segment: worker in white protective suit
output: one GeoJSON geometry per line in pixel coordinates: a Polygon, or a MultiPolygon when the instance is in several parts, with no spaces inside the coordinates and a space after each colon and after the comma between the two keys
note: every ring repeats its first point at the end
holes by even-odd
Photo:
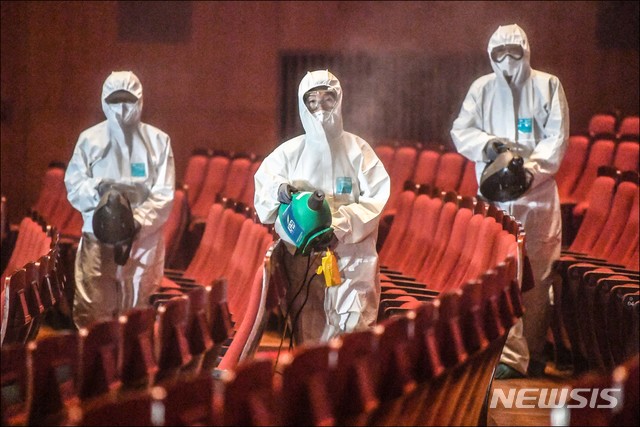
{"type": "Polygon", "coordinates": [[[174,159],[169,136],[162,131],[141,121],[143,98],[142,86],[137,76],[129,71],[116,71],[109,75],[102,88],[102,108],[107,119],[81,133],[66,171],[65,180],[69,201],[83,216],[82,236],[77,251],[75,265],[75,293],[73,305],[73,321],[78,328],[86,326],[97,319],[114,317],[131,308],[148,305],[150,295],[159,283],[163,275],[165,250],[162,229],[172,207],[175,185],[174,159]],[[103,194],[116,189],[128,199],[136,226],[128,258],[122,266],[114,260],[114,246],[105,244],[95,237],[93,225],[94,214],[103,194]]]}
{"type": "Polygon", "coordinates": [[[330,246],[334,248],[342,283],[337,286],[327,286],[321,275],[315,275],[322,253],[313,253],[309,256],[294,255],[292,251],[284,251],[283,261],[288,279],[287,309],[292,325],[295,344],[324,342],[342,333],[365,329],[374,325],[377,318],[380,294],[378,255],[376,249],[379,219],[390,193],[390,177],[370,145],[364,139],[343,130],[342,109],[342,89],[337,78],[326,69],[306,73],[299,86],[298,93],[299,114],[305,133],[283,143],[264,159],[255,176],[255,208],[261,221],[270,225],[276,221],[280,203],[290,203],[292,194],[298,191],[323,191],[330,206],[332,218],[333,242],[330,246]]]}
{"type": "Polygon", "coordinates": [[[522,223],[526,235],[526,252],[531,264],[534,288],[523,293],[524,316],[510,331],[494,376],[499,379],[526,376],[538,376],[544,374],[546,335],[550,320],[550,275],[553,263],[559,257],[561,248],[561,217],[559,197],[554,176],[560,165],[566,150],[569,133],[569,111],[563,88],[558,77],[530,68],[530,47],[525,32],[516,24],[499,27],[491,37],[488,46],[488,54],[494,73],[484,75],[473,82],[464,100],[458,116],[454,122],[450,133],[457,150],[467,158],[475,163],[478,182],[486,165],[508,146],[518,152],[524,161],[524,168],[533,179],[527,191],[516,199],[494,203],[522,223]]]}

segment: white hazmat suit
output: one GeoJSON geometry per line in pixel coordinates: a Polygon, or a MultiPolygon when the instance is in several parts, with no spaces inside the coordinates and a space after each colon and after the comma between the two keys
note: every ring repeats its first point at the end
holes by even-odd
{"type": "Polygon", "coordinates": [[[488,53],[494,73],[482,76],[473,82],[464,100],[459,114],[452,127],[451,136],[458,151],[470,160],[475,162],[478,182],[488,159],[484,149],[490,140],[501,138],[519,145],[525,168],[533,173],[533,184],[527,192],[516,200],[495,204],[521,222],[526,233],[526,251],[531,263],[535,287],[522,295],[526,311],[522,320],[511,329],[500,361],[523,374],[527,373],[530,359],[542,363],[547,329],[549,325],[549,283],[553,261],[559,257],[561,246],[561,218],[559,197],[554,176],[560,165],[566,150],[569,133],[569,111],[563,88],[558,77],[530,68],[530,47],[525,33],[517,24],[499,26],[488,42],[488,53]],[[520,60],[507,55],[500,63],[490,58],[493,48],[503,45],[518,45],[522,47],[520,60]]]}
{"type": "Polygon", "coordinates": [[[102,108],[107,119],[81,133],[66,171],[65,180],[69,202],[83,215],[82,237],[76,254],[75,273],[75,292],[72,318],[79,329],[98,319],[115,316],[130,308],[149,304],[148,298],[162,278],[164,266],[164,246],[162,228],[172,208],[175,185],[175,170],[173,154],[169,136],[161,130],[140,121],[143,101],[141,82],[131,71],[118,71],[110,74],[104,83],[102,91],[102,108]],[[125,265],[117,265],[114,260],[113,247],[100,243],[93,233],[92,218],[100,199],[98,188],[101,184],[123,189],[131,204],[135,221],[141,226],[134,240],[129,258],[125,265]],[[122,90],[131,94],[138,100],[134,102],[107,102],[107,97],[122,90]]]}
{"type": "MultiPolygon", "coordinates": [[[[275,222],[280,204],[277,199],[280,184],[287,183],[302,191],[322,190],[331,208],[333,229],[338,241],[335,252],[342,281],[342,285],[326,287],[322,276],[315,276],[308,289],[302,289],[291,308],[292,318],[304,306],[294,326],[295,342],[322,342],[340,334],[373,326],[376,322],[380,295],[378,255],[376,249],[379,219],[390,193],[390,178],[383,165],[369,144],[361,138],[343,130],[341,109],[342,91],[339,80],[326,69],[306,73],[299,86],[298,95],[299,114],[306,133],[283,143],[264,159],[255,176],[255,207],[261,222],[270,224],[275,222]],[[308,109],[303,99],[305,92],[318,87],[328,87],[338,96],[332,111],[314,115],[308,109]]],[[[303,283],[307,269],[310,277],[315,274],[319,256],[311,261],[310,270],[307,264],[309,258],[283,251],[289,282],[287,297],[289,304],[303,283]]]]}

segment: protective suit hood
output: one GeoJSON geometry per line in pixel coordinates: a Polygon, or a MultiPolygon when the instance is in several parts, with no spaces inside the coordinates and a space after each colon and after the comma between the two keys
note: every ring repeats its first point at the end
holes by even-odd
{"type": "Polygon", "coordinates": [[[313,141],[330,141],[339,138],[343,132],[343,123],[341,111],[342,97],[342,91],[339,80],[331,73],[327,70],[312,71],[307,73],[300,83],[298,92],[299,110],[300,118],[308,140],[313,141]],[[320,86],[325,86],[335,91],[337,97],[335,105],[328,119],[324,122],[320,122],[308,109],[304,101],[304,96],[307,91],[320,86]]]}
{"type": "Polygon", "coordinates": [[[102,94],[101,98],[103,111],[110,125],[115,125],[120,127],[140,124],[143,101],[143,94],[141,82],[133,72],[129,71],[115,71],[108,76],[103,85],[102,94]],[[106,101],[107,97],[117,91],[125,90],[137,98],[137,102],[133,103],[123,103],[128,104],[123,112],[121,104],[111,104],[106,101]]]}
{"type": "Polygon", "coordinates": [[[531,74],[530,55],[530,49],[527,37],[523,29],[516,24],[512,24],[498,27],[489,40],[487,51],[491,64],[492,68],[498,77],[498,81],[506,84],[508,83],[503,73],[503,64],[497,63],[491,59],[491,53],[494,48],[501,45],[517,44],[523,47],[523,56],[519,61],[512,58],[507,58],[502,62],[507,65],[509,61],[513,61],[514,65],[512,69],[512,84],[516,87],[521,87],[531,74]]]}

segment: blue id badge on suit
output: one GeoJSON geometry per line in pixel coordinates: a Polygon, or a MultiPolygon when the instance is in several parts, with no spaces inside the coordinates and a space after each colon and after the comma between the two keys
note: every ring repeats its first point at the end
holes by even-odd
{"type": "Polygon", "coordinates": [[[530,118],[519,118],[518,121],[518,131],[519,131],[523,133],[531,133],[532,131],[532,119],[530,118]]]}
{"type": "Polygon", "coordinates": [[[350,194],[352,191],[352,181],[351,177],[337,177],[336,180],[336,194],[350,194]]]}
{"type": "Polygon", "coordinates": [[[131,176],[134,177],[145,177],[146,175],[146,168],[144,163],[132,163],[131,166],[131,176]]]}

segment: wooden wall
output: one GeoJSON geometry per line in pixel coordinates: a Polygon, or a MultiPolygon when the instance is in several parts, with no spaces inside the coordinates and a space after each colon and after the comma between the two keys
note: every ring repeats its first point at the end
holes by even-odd
{"type": "Polygon", "coordinates": [[[15,223],[35,200],[46,164],[54,160],[68,161],[80,131],[104,119],[99,98],[103,81],[112,70],[132,70],[140,77],[145,92],[143,120],[166,131],[171,136],[180,180],[191,149],[206,147],[268,154],[279,142],[280,53],[294,51],[354,53],[373,53],[380,55],[470,54],[485,51],[489,36],[499,24],[518,23],[527,32],[532,49],[532,67],[559,75],[570,103],[572,132],[583,131],[592,113],[616,108],[627,114],[638,114],[638,49],[630,48],[604,49],[597,39],[599,2],[383,2],[338,1],[334,2],[192,2],[190,34],[185,42],[148,41],[144,42],[122,41],[118,36],[118,2],[46,2],[2,2],[2,194],[8,197],[10,219],[15,223]]]}

